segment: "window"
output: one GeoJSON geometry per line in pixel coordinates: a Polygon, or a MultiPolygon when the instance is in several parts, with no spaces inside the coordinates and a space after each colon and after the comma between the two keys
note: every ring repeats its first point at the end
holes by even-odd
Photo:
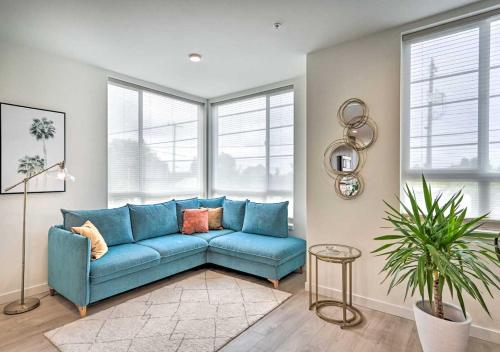
{"type": "Polygon", "coordinates": [[[402,130],[402,180],[418,190],[422,172],[431,183],[435,191],[449,195],[463,187],[465,195],[464,201],[469,210],[469,217],[490,212],[490,219],[500,219],[500,16],[489,13],[458,21],[442,26],[403,36],[403,107],[402,130]]]}
{"type": "Polygon", "coordinates": [[[174,198],[184,198],[204,194],[204,176],[203,163],[204,143],[203,122],[204,104],[120,83],[111,80],[108,84],[108,206],[113,207],[123,205],[128,202],[137,204],[157,202],[174,198]]]}
{"type": "Polygon", "coordinates": [[[292,88],[288,88],[219,103],[213,104],[212,115],[212,175],[211,190],[214,195],[224,195],[236,199],[248,199],[264,202],[290,201],[289,210],[289,217],[293,214],[294,125],[294,94],[292,88]]]}

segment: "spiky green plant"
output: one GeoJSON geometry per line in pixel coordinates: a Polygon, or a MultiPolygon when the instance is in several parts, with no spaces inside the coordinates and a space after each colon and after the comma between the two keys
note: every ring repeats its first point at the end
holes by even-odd
{"type": "Polygon", "coordinates": [[[482,285],[487,292],[493,297],[491,290],[499,287],[499,278],[492,269],[498,269],[500,263],[495,252],[494,239],[499,234],[478,231],[488,214],[473,218],[467,220],[467,208],[461,207],[464,192],[458,191],[447,200],[442,200],[442,193],[433,198],[431,187],[422,175],[422,182],[424,205],[419,206],[415,192],[406,184],[405,191],[409,204],[407,205],[398,198],[402,210],[397,209],[384,201],[388,208],[385,220],[389,222],[395,233],[378,237],[374,240],[387,242],[372,252],[380,256],[385,256],[386,262],[381,272],[386,274],[384,281],[390,279],[388,295],[394,287],[406,282],[405,300],[409,293],[412,297],[418,288],[422,300],[427,296],[432,308],[433,315],[444,320],[442,296],[444,287],[447,286],[452,297],[456,295],[465,317],[466,309],[463,298],[464,291],[479,302],[483,309],[490,314],[478,285],[482,285]]]}

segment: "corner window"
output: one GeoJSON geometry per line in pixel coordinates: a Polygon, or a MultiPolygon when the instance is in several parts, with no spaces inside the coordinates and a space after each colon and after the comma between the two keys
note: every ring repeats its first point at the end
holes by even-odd
{"type": "Polygon", "coordinates": [[[294,93],[291,87],[283,89],[217,103],[212,105],[211,132],[211,193],[215,195],[224,195],[236,199],[248,199],[260,202],[268,202],[289,201],[289,217],[293,214],[294,147],[294,93]]]}

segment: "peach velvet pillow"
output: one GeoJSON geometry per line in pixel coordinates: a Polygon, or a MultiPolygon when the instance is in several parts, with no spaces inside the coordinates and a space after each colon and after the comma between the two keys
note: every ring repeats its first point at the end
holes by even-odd
{"type": "Polygon", "coordinates": [[[107,245],[104,239],[97,228],[88,220],[80,227],[71,227],[72,232],[79,235],[89,238],[91,242],[91,254],[92,260],[96,260],[103,256],[103,255],[107,253],[108,249],[107,245]]]}
{"type": "Polygon", "coordinates": [[[210,230],[219,230],[223,229],[222,224],[222,219],[223,209],[222,207],[212,208],[203,208],[203,207],[200,209],[207,209],[208,211],[208,225],[210,230]]]}
{"type": "Polygon", "coordinates": [[[183,219],[182,234],[190,234],[204,232],[209,232],[208,217],[208,209],[185,209],[183,212],[183,219]]]}

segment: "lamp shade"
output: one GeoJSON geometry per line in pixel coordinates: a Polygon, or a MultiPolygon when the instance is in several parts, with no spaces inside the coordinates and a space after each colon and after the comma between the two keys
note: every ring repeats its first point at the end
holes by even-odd
{"type": "Polygon", "coordinates": [[[70,173],[69,172],[65,165],[65,161],[55,164],[50,168],[54,167],[54,169],[49,171],[47,173],[49,177],[56,178],[59,180],[64,181],[69,181],[73,182],[75,181],[75,177],[70,173]]]}
{"type": "Polygon", "coordinates": [[[62,168],[60,168],[57,173],[56,178],[60,180],[70,180],[68,181],[74,182],[75,181],[75,177],[71,174],[68,171],[66,167],[62,168]]]}

